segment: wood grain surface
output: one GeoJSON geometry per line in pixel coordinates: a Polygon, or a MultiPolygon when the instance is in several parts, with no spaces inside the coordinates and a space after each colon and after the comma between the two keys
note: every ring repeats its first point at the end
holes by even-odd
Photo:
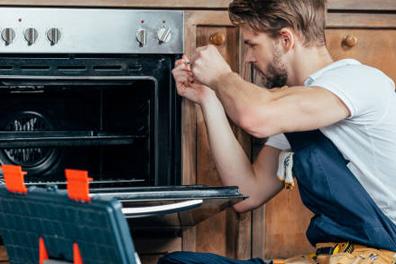
{"type": "MultiPolygon", "coordinates": [[[[198,9],[227,9],[231,0],[82,0],[84,1],[76,0],[0,0],[0,5],[7,6],[85,6],[112,7],[161,8],[169,8],[198,9]]],[[[396,0],[358,0],[360,1],[352,0],[329,0],[329,10],[354,10],[387,11],[396,11],[396,0]]]]}

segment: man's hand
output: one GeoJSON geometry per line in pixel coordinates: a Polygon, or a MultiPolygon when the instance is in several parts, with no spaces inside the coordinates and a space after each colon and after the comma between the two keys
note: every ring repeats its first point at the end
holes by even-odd
{"type": "Polygon", "coordinates": [[[215,89],[215,85],[214,85],[219,77],[227,74],[232,72],[231,68],[219,52],[215,46],[209,45],[210,46],[201,47],[197,49],[196,53],[192,59],[192,71],[194,78],[203,84],[208,86],[213,89],[215,89]]]}
{"type": "Polygon", "coordinates": [[[175,68],[171,71],[176,81],[177,91],[179,95],[201,105],[205,99],[209,96],[215,96],[215,93],[208,87],[199,83],[199,82],[195,81],[192,73],[189,59],[184,55],[182,59],[176,61],[175,68]]]}

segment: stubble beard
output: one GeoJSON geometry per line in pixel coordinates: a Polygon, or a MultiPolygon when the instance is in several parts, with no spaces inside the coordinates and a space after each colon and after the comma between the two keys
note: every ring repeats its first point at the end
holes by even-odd
{"type": "Polygon", "coordinates": [[[288,74],[285,67],[280,61],[280,54],[276,49],[275,51],[274,58],[272,62],[268,65],[266,73],[262,72],[256,65],[254,65],[255,71],[258,78],[259,83],[257,84],[264,86],[264,87],[269,89],[282,87],[286,85],[288,80],[288,74]]]}

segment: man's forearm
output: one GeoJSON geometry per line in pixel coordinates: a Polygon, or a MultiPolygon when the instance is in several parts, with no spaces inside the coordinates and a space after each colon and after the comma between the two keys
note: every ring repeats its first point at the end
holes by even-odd
{"type": "Polygon", "coordinates": [[[273,99],[273,94],[267,89],[259,87],[256,85],[244,80],[236,73],[229,73],[219,77],[210,87],[215,90],[225,109],[229,117],[236,123],[240,125],[242,118],[249,114],[248,111],[257,107],[264,107],[273,99]]]}
{"type": "Polygon", "coordinates": [[[249,189],[251,189],[254,184],[255,178],[252,166],[240,144],[237,140],[231,128],[221,103],[216,96],[212,96],[205,101],[201,106],[204,114],[208,132],[210,144],[214,159],[221,178],[224,185],[235,185],[239,187],[243,193],[248,193],[249,189]]]}

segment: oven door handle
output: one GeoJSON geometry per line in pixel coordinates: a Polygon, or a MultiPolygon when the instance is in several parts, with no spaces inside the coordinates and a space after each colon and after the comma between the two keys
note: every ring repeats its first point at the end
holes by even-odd
{"type": "Polygon", "coordinates": [[[122,208],[122,211],[126,218],[135,218],[148,217],[164,215],[176,213],[183,211],[194,209],[200,207],[203,203],[203,199],[198,199],[196,200],[192,200],[169,204],[157,206],[140,207],[136,207],[122,208]]]}

